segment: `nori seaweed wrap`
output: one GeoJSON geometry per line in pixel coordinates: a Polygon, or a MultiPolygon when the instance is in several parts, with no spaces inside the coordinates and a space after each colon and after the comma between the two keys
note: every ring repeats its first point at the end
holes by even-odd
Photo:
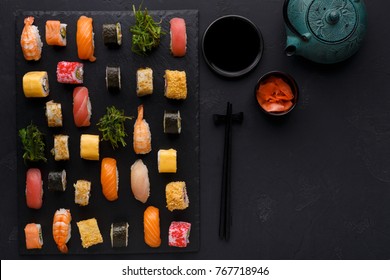
{"type": "Polygon", "coordinates": [[[119,22],[115,24],[103,24],[103,41],[105,45],[112,46],[120,46],[122,43],[122,38],[121,25],[119,22]]]}
{"type": "Polygon", "coordinates": [[[115,223],[112,223],[111,226],[110,236],[111,238],[111,244],[113,248],[126,247],[128,246],[128,228],[129,226],[127,222],[119,222],[115,223]]]}
{"type": "Polygon", "coordinates": [[[119,91],[121,88],[121,80],[120,67],[111,67],[107,66],[106,69],[106,86],[109,91],[119,91]]]}
{"type": "Polygon", "coordinates": [[[66,172],[67,171],[63,170],[60,172],[50,172],[48,175],[48,189],[51,191],[65,191],[66,189],[66,182],[67,184],[66,177],[66,172]]]}
{"type": "Polygon", "coordinates": [[[175,112],[169,111],[164,111],[164,122],[163,120],[164,133],[173,134],[180,134],[181,132],[181,122],[180,111],[175,112]]]}

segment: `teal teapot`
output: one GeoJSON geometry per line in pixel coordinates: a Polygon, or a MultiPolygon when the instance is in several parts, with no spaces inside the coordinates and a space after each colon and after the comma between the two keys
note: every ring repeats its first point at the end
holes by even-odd
{"type": "Polygon", "coordinates": [[[288,56],[299,55],[317,63],[330,64],[336,63],[345,60],[357,52],[363,40],[366,30],[366,10],[363,0],[285,0],[283,8],[283,14],[286,27],[287,37],[287,43],[285,51],[288,56]]]}

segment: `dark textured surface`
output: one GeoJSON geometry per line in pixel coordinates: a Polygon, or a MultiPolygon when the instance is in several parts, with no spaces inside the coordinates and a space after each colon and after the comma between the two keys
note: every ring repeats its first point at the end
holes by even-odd
{"type": "MultiPolygon", "coordinates": [[[[149,9],[199,9],[199,28],[200,36],[211,21],[220,16],[231,13],[243,15],[254,21],[263,33],[265,45],[263,58],[253,72],[239,80],[225,80],[212,73],[200,56],[200,184],[201,202],[200,249],[197,253],[145,255],[86,256],[97,258],[129,258],[234,259],[390,259],[390,116],[389,79],[390,47],[387,11],[390,7],[390,2],[376,0],[366,1],[368,16],[368,29],[364,43],[358,53],[346,62],[333,66],[320,66],[296,57],[287,58],[284,53],[285,35],[282,14],[283,0],[237,1],[224,0],[210,1],[144,1],[149,9]],[[233,111],[245,111],[244,124],[233,127],[233,163],[232,167],[233,223],[230,243],[218,240],[219,194],[222,168],[223,128],[214,126],[212,113],[224,113],[227,101],[233,102],[233,111]],[[259,76],[271,70],[281,70],[292,74],[300,86],[300,100],[291,115],[281,121],[268,118],[258,109],[254,96],[254,86],[259,76]]],[[[14,45],[13,14],[16,10],[132,10],[129,1],[57,1],[35,0],[18,2],[6,0],[0,3],[2,16],[0,30],[8,40],[1,40],[2,67],[0,76],[3,87],[3,107],[1,111],[1,125],[6,133],[2,133],[0,154],[2,187],[0,252],[3,258],[25,258],[18,255],[17,228],[16,160],[15,109],[14,45]]]]}

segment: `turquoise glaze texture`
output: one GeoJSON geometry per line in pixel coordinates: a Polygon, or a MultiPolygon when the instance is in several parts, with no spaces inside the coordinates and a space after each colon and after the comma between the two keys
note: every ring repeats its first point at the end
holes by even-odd
{"type": "Polygon", "coordinates": [[[366,32],[367,22],[366,8],[363,0],[285,0],[283,11],[287,35],[287,43],[285,51],[288,56],[297,55],[301,56],[318,63],[329,64],[337,63],[347,59],[357,52],[362,42],[366,32]]]}

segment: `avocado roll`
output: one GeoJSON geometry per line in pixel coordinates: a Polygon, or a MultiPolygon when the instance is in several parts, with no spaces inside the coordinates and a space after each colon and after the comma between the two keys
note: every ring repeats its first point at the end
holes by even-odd
{"type": "Polygon", "coordinates": [[[120,46],[122,43],[122,38],[121,25],[119,22],[115,24],[103,24],[103,41],[105,45],[112,46],[120,46]]]}
{"type": "Polygon", "coordinates": [[[66,182],[67,184],[66,176],[66,172],[67,171],[63,170],[60,172],[50,172],[48,176],[48,189],[51,191],[65,191],[66,189],[66,182]]]}
{"type": "Polygon", "coordinates": [[[107,66],[106,69],[106,86],[109,91],[119,91],[121,88],[121,80],[120,67],[111,67],[107,66]]]}
{"type": "Polygon", "coordinates": [[[180,134],[181,132],[181,122],[180,111],[175,112],[171,111],[164,111],[164,118],[163,123],[164,133],[169,134],[180,134]]]}
{"type": "Polygon", "coordinates": [[[111,240],[111,244],[113,248],[126,247],[128,246],[128,228],[129,226],[127,222],[119,222],[115,223],[112,223],[111,226],[110,234],[111,240]]]}

